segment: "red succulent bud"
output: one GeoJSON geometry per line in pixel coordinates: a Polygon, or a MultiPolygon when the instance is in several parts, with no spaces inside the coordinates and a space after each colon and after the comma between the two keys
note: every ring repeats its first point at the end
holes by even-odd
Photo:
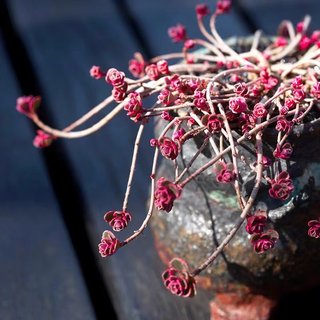
{"type": "Polygon", "coordinates": [[[234,171],[233,164],[231,163],[226,164],[224,161],[218,161],[214,167],[214,171],[216,174],[216,180],[221,183],[229,183],[235,180],[235,173],[234,171]]]}
{"type": "Polygon", "coordinates": [[[262,103],[257,103],[254,107],[253,112],[253,116],[256,118],[262,118],[266,116],[267,115],[267,111],[264,104],[262,103]]]}
{"type": "Polygon", "coordinates": [[[129,62],[129,70],[132,74],[133,76],[138,78],[143,76],[144,74],[145,63],[140,61],[136,59],[131,59],[129,62]]]}
{"type": "Polygon", "coordinates": [[[247,223],[245,228],[248,233],[250,234],[261,233],[265,227],[266,225],[267,218],[267,214],[266,212],[262,210],[258,210],[255,214],[251,216],[247,216],[247,223]]]}
{"type": "Polygon", "coordinates": [[[104,71],[103,73],[100,67],[98,66],[92,66],[89,72],[91,77],[93,77],[93,78],[98,80],[99,79],[100,79],[105,76],[105,75],[104,71]]]}
{"type": "Polygon", "coordinates": [[[289,159],[291,157],[293,150],[293,149],[290,143],[288,142],[281,147],[278,144],[277,146],[273,153],[273,154],[276,158],[285,159],[289,159]]]}
{"type": "Polygon", "coordinates": [[[132,92],[128,95],[126,103],[124,105],[124,110],[127,111],[127,115],[132,119],[135,121],[140,119],[141,116],[143,111],[142,105],[142,101],[141,97],[139,93],[135,91],[136,92],[132,92]]]}
{"type": "Polygon", "coordinates": [[[195,279],[190,275],[188,266],[185,261],[181,259],[175,258],[169,264],[169,268],[163,272],[162,277],[165,287],[173,294],[182,297],[193,297],[196,293],[195,283],[195,279]]]}
{"type": "Polygon", "coordinates": [[[106,230],[103,233],[101,241],[98,246],[100,255],[103,257],[105,257],[113,255],[118,249],[121,245],[119,241],[114,235],[111,231],[106,230]]]}
{"type": "Polygon", "coordinates": [[[169,68],[168,66],[168,62],[165,60],[159,60],[156,64],[158,70],[161,74],[166,75],[170,74],[169,68]]]}
{"type": "Polygon", "coordinates": [[[180,42],[185,40],[186,38],[186,30],[185,26],[181,24],[177,24],[176,26],[173,26],[168,29],[168,34],[170,38],[171,38],[173,42],[180,42]]]}
{"type": "Polygon", "coordinates": [[[125,73],[117,70],[118,69],[112,68],[110,68],[107,72],[105,79],[107,83],[108,83],[115,87],[120,87],[124,85],[125,81],[125,73]]]}
{"type": "Polygon", "coordinates": [[[172,160],[176,159],[179,153],[179,146],[176,142],[171,139],[167,137],[162,137],[164,138],[159,139],[159,146],[161,154],[166,158],[172,160]]]}
{"type": "Polygon", "coordinates": [[[127,83],[124,83],[122,86],[118,87],[113,87],[112,94],[113,97],[116,102],[121,102],[125,99],[127,92],[127,87],[128,87],[127,83]]]}
{"type": "Polygon", "coordinates": [[[131,217],[130,213],[122,211],[108,211],[104,216],[104,220],[112,227],[114,231],[120,231],[127,227],[128,223],[131,221],[131,217]]]}
{"type": "Polygon", "coordinates": [[[220,132],[223,125],[222,115],[211,114],[209,115],[204,115],[201,120],[202,122],[207,128],[210,132],[214,133],[218,133],[220,132]]]}
{"type": "Polygon", "coordinates": [[[214,13],[218,14],[216,15],[228,13],[230,10],[232,5],[232,1],[230,0],[218,0],[217,4],[216,5],[216,12],[214,13]]]}
{"type": "Polygon", "coordinates": [[[53,141],[55,138],[55,137],[41,130],[37,130],[37,134],[34,139],[33,141],[33,145],[38,148],[44,148],[50,146],[53,141]]]}
{"type": "Polygon", "coordinates": [[[309,228],[308,233],[309,236],[311,237],[318,238],[316,239],[320,238],[320,218],[317,219],[319,220],[310,220],[308,223],[309,228]]]}
{"type": "Polygon", "coordinates": [[[158,210],[163,210],[167,212],[170,212],[173,206],[174,201],[181,196],[181,188],[177,185],[171,182],[163,177],[161,177],[157,182],[157,187],[155,193],[154,200],[155,206],[156,206],[158,210]]]}
{"type": "Polygon", "coordinates": [[[231,98],[229,101],[229,108],[232,112],[236,114],[241,113],[247,111],[248,107],[246,101],[247,100],[243,97],[238,97],[234,98],[231,98]]]}
{"type": "Polygon", "coordinates": [[[156,64],[151,64],[147,66],[146,65],[145,72],[147,76],[148,76],[150,80],[156,80],[158,79],[160,74],[159,75],[159,71],[156,64]]]}
{"type": "Polygon", "coordinates": [[[287,200],[294,189],[293,183],[288,172],[284,171],[281,172],[281,173],[276,176],[272,181],[271,179],[271,187],[269,190],[269,195],[273,198],[283,200],[287,200]]]}
{"type": "Polygon", "coordinates": [[[269,230],[263,233],[254,234],[251,239],[251,242],[253,246],[256,253],[261,254],[274,247],[275,244],[279,237],[278,233],[274,230],[269,230]]]}
{"type": "Polygon", "coordinates": [[[320,82],[318,82],[314,84],[311,90],[311,92],[310,92],[313,97],[319,100],[320,100],[320,82]]]}
{"type": "Polygon", "coordinates": [[[31,118],[35,113],[41,102],[41,97],[39,96],[21,96],[23,97],[19,97],[16,102],[16,110],[21,113],[31,118]]]}
{"type": "Polygon", "coordinates": [[[197,17],[199,20],[204,19],[202,18],[210,14],[210,11],[207,5],[205,4],[200,4],[196,5],[196,11],[197,17]]]}

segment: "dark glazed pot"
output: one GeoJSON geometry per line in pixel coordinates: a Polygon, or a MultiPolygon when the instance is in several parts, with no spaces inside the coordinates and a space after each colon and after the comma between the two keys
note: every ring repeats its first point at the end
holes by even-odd
{"type": "MultiPolygon", "coordinates": [[[[265,184],[261,186],[255,209],[267,209],[270,223],[280,236],[275,248],[263,254],[258,255],[253,251],[249,236],[243,225],[224,251],[198,279],[198,286],[211,291],[214,299],[211,304],[212,319],[235,319],[258,320],[267,319],[278,298],[284,293],[304,290],[320,283],[319,265],[320,267],[319,241],[308,236],[307,222],[312,219],[317,219],[319,215],[320,183],[320,120],[313,123],[297,126],[287,140],[294,146],[294,153],[289,161],[280,160],[281,170],[287,169],[294,181],[295,190],[291,197],[285,202],[270,198],[268,194],[269,185],[265,184]]],[[[217,184],[213,171],[209,169],[195,181],[186,186],[183,190],[181,198],[177,200],[171,212],[154,212],[152,227],[159,254],[164,263],[168,263],[172,258],[177,257],[185,259],[192,269],[204,261],[214,249],[224,238],[240,214],[234,191],[230,185],[217,184]]],[[[240,167],[240,172],[244,180],[243,195],[247,196],[250,192],[254,179],[254,174],[240,167]]],[[[188,162],[197,149],[197,142],[189,140],[183,147],[184,163],[188,162]]],[[[163,160],[158,177],[173,178],[172,165],[169,161],[163,160]]],[[[194,171],[209,160],[212,155],[209,149],[202,153],[190,171],[194,171]]],[[[240,153],[251,159],[253,146],[248,143],[245,149],[240,147],[240,153]]],[[[263,134],[265,141],[274,141],[275,130],[270,129],[263,134]]],[[[270,150],[270,155],[275,148],[274,142],[264,146],[264,150],[270,150]]],[[[277,170],[272,166],[267,170],[273,175],[277,170]]],[[[179,160],[179,166],[183,169],[183,161],[179,160]]]]}

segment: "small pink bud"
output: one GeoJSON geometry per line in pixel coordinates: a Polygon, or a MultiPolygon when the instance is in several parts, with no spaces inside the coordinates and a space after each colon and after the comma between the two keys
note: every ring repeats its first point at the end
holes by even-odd
{"type": "Polygon", "coordinates": [[[228,13],[230,10],[232,5],[232,1],[230,0],[218,0],[216,6],[216,12],[215,12],[217,15],[222,14],[228,13]]]}
{"type": "Polygon", "coordinates": [[[146,65],[145,72],[147,76],[148,76],[150,80],[157,80],[159,77],[160,76],[159,71],[156,64],[151,64],[147,66],[146,65]]]}
{"type": "Polygon", "coordinates": [[[257,118],[262,118],[266,116],[267,115],[267,111],[264,104],[262,103],[258,103],[254,106],[253,113],[254,117],[257,118]]]}
{"type": "Polygon", "coordinates": [[[131,217],[130,213],[122,211],[109,211],[104,215],[104,219],[113,229],[113,230],[117,232],[122,230],[127,227],[128,223],[131,221],[131,217]]]}
{"type": "Polygon", "coordinates": [[[104,71],[103,73],[100,67],[98,66],[92,66],[89,72],[91,77],[93,77],[93,78],[98,80],[99,79],[103,78],[105,75],[104,71]]]}
{"type": "Polygon", "coordinates": [[[310,220],[308,223],[309,228],[308,233],[309,236],[312,237],[316,238],[316,239],[320,238],[320,218],[317,219],[319,220],[310,220]]]}
{"type": "Polygon", "coordinates": [[[106,230],[103,233],[101,241],[98,246],[100,255],[103,257],[105,257],[113,255],[118,249],[121,245],[119,241],[114,235],[111,231],[106,230]]]}
{"type": "Polygon", "coordinates": [[[267,232],[254,234],[251,239],[251,242],[253,246],[256,253],[261,254],[273,248],[276,242],[279,238],[279,237],[278,233],[274,230],[268,230],[267,232]]]}
{"type": "Polygon", "coordinates": [[[145,66],[144,62],[141,62],[136,59],[131,59],[129,62],[129,70],[132,74],[135,77],[139,78],[143,76],[144,74],[144,70],[145,66]]]}
{"type": "Polygon", "coordinates": [[[115,87],[120,87],[124,85],[125,81],[125,73],[117,70],[118,69],[112,68],[110,68],[107,72],[105,79],[107,83],[108,83],[115,87]]]}
{"type": "Polygon", "coordinates": [[[169,68],[168,66],[168,62],[165,60],[159,60],[156,65],[159,72],[160,73],[164,75],[166,75],[170,74],[169,68]]]}
{"type": "Polygon", "coordinates": [[[210,11],[207,5],[205,4],[199,4],[197,5],[196,6],[196,10],[197,18],[200,20],[204,18],[206,16],[210,14],[210,11]]]}
{"type": "Polygon", "coordinates": [[[264,229],[266,225],[267,218],[267,214],[266,212],[262,210],[259,210],[255,212],[254,215],[250,216],[247,217],[247,223],[245,228],[248,233],[250,234],[261,233],[264,229]]]}
{"type": "Polygon", "coordinates": [[[55,138],[51,135],[41,130],[37,130],[37,134],[34,139],[33,142],[34,147],[39,148],[44,148],[50,146],[51,144],[55,138]]]}
{"type": "Polygon", "coordinates": [[[294,189],[294,186],[289,174],[285,171],[280,172],[275,178],[271,180],[271,187],[269,190],[269,194],[272,198],[282,200],[282,201],[287,200],[294,189]]]}
{"type": "Polygon", "coordinates": [[[169,264],[169,268],[165,270],[162,274],[162,279],[165,286],[171,293],[180,297],[192,297],[196,294],[195,279],[190,275],[188,266],[186,262],[182,259],[174,258],[176,259],[171,260],[169,264]]]}
{"type": "Polygon", "coordinates": [[[195,44],[194,40],[190,39],[186,40],[184,43],[184,47],[189,50],[193,48],[194,48],[195,44]]]}
{"type": "Polygon", "coordinates": [[[179,145],[174,141],[167,137],[163,137],[158,140],[159,144],[160,151],[163,156],[168,159],[172,160],[176,159],[178,155],[180,150],[179,145]]]}
{"type": "Polygon", "coordinates": [[[248,105],[247,107],[246,99],[242,97],[238,97],[234,98],[231,98],[229,101],[229,108],[232,112],[236,114],[244,112],[248,110],[248,105]]]}
{"type": "Polygon", "coordinates": [[[155,191],[154,202],[158,210],[163,210],[167,212],[170,212],[173,206],[174,201],[178,198],[179,198],[181,194],[181,187],[171,182],[163,177],[161,177],[157,182],[157,186],[155,191]]]}
{"type": "Polygon", "coordinates": [[[31,118],[35,113],[41,102],[41,97],[39,96],[21,96],[23,97],[19,97],[16,102],[16,110],[21,113],[31,118]]]}
{"type": "Polygon", "coordinates": [[[186,38],[186,30],[185,26],[181,24],[177,24],[176,26],[173,26],[168,29],[168,34],[170,38],[171,38],[173,42],[180,42],[185,40],[186,38]]]}

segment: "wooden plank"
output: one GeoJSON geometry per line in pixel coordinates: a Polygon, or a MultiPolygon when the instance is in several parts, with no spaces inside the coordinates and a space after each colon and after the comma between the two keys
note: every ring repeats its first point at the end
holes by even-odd
{"type": "MultiPolygon", "coordinates": [[[[180,23],[186,26],[188,34],[191,38],[203,38],[198,27],[196,17],[195,8],[200,2],[196,0],[187,0],[182,2],[177,0],[163,0],[162,2],[156,3],[153,1],[127,1],[129,7],[140,27],[146,39],[153,48],[156,55],[171,52],[178,52],[181,48],[181,44],[174,44],[168,36],[167,30],[170,27],[180,23]]],[[[237,16],[235,11],[233,10],[227,15],[221,16],[217,21],[217,29],[220,35],[225,39],[229,37],[237,35],[239,36],[246,35],[248,31],[245,26],[237,16]]],[[[208,6],[212,12],[215,7],[215,2],[207,2],[208,6]]],[[[206,19],[205,24],[209,22],[206,19]]]]}
{"type": "Polygon", "coordinates": [[[7,320],[28,319],[95,319],[94,315],[84,282],[50,185],[48,181],[43,163],[39,151],[32,147],[33,134],[26,118],[15,111],[15,100],[20,94],[10,64],[3,47],[2,38],[0,38],[0,89],[1,108],[0,112],[1,158],[0,173],[1,177],[0,188],[0,250],[1,254],[0,273],[0,317],[7,320]]]}
{"type": "MultiPolygon", "coordinates": [[[[26,2],[22,0],[11,0],[11,5],[15,20],[25,41],[45,91],[46,98],[57,123],[61,128],[85,112],[91,106],[103,99],[110,90],[103,81],[97,82],[88,77],[88,69],[94,64],[126,70],[127,62],[139,48],[128,29],[113,6],[111,1],[107,2],[78,0],[67,4],[63,1],[35,0],[26,2]],[[35,7],[42,14],[33,15],[35,7]]],[[[160,262],[153,246],[153,239],[148,231],[142,238],[107,260],[102,260],[97,256],[103,269],[107,285],[110,289],[119,319],[128,319],[205,319],[209,318],[208,296],[201,291],[193,300],[183,300],[172,296],[163,287],[160,275],[164,267],[160,262]]],[[[92,231],[92,244],[95,249],[101,233],[106,227],[102,219],[104,211],[120,208],[127,178],[130,161],[128,150],[132,144],[137,127],[122,114],[109,126],[93,136],[81,140],[67,141],[65,143],[90,210],[89,214],[92,219],[88,222],[92,231]]],[[[148,1],[137,1],[134,13],[139,21],[148,21],[154,25],[152,33],[149,23],[143,26],[147,33],[146,37],[156,54],[175,49],[167,35],[167,27],[179,22],[190,25],[194,18],[193,8],[196,2],[186,1],[183,8],[175,1],[166,1],[159,4],[148,1]],[[147,16],[139,15],[139,7],[147,16]]],[[[130,228],[131,233],[141,223],[145,210],[147,183],[149,179],[149,172],[144,169],[151,164],[150,148],[146,142],[141,151],[140,162],[142,170],[138,168],[129,210],[133,212],[135,218],[130,228]]],[[[238,22],[233,21],[240,32],[245,32],[238,22]]],[[[232,35],[225,30],[224,36],[232,35]]],[[[152,133],[148,131],[147,136],[151,137],[152,133]]]]}
{"type": "Polygon", "coordinates": [[[302,1],[298,0],[262,0],[258,1],[252,0],[240,0],[239,2],[250,15],[257,25],[262,30],[268,35],[273,35],[277,30],[278,25],[284,20],[290,20],[295,24],[303,19],[305,15],[309,14],[312,18],[310,29],[320,28],[319,20],[320,18],[320,2],[317,0],[306,0],[302,1]]]}

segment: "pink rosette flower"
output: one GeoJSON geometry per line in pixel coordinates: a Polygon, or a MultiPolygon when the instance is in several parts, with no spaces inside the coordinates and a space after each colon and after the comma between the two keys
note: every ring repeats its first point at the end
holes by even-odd
{"type": "Polygon", "coordinates": [[[121,245],[119,241],[111,231],[106,230],[103,233],[101,241],[98,246],[100,255],[103,257],[105,257],[113,255],[118,249],[121,245]]]}
{"type": "Polygon", "coordinates": [[[117,70],[118,69],[112,68],[110,68],[107,72],[105,79],[107,83],[108,83],[115,87],[120,87],[124,85],[125,81],[125,73],[117,70]]]}
{"type": "Polygon", "coordinates": [[[145,63],[140,61],[136,59],[132,59],[130,60],[129,61],[129,66],[128,68],[130,72],[131,72],[134,77],[139,78],[143,76],[144,74],[145,63]]]}
{"type": "Polygon", "coordinates": [[[171,182],[163,177],[161,177],[157,182],[157,187],[155,191],[154,201],[155,205],[158,210],[163,210],[167,212],[170,212],[173,206],[174,201],[181,196],[181,188],[177,185],[171,182]]]}
{"type": "Polygon", "coordinates": [[[166,60],[159,60],[156,64],[157,68],[160,74],[161,73],[163,75],[169,75],[170,73],[168,63],[166,60]]]}
{"type": "Polygon", "coordinates": [[[127,87],[128,87],[127,83],[124,83],[122,86],[118,87],[113,87],[112,94],[113,97],[116,102],[121,102],[125,99],[127,92],[127,87]]]}
{"type": "Polygon", "coordinates": [[[282,47],[287,46],[288,42],[288,40],[284,37],[280,36],[276,38],[274,42],[275,47],[282,47]]]}
{"type": "Polygon", "coordinates": [[[178,155],[180,150],[179,146],[176,142],[171,139],[167,137],[164,137],[158,140],[159,144],[159,148],[162,155],[166,158],[172,160],[176,159],[178,155]]]}
{"type": "Polygon", "coordinates": [[[157,80],[159,78],[160,74],[156,64],[151,64],[147,66],[146,65],[145,72],[147,76],[148,76],[150,80],[157,80]]]}
{"type": "Polygon", "coordinates": [[[235,180],[235,174],[234,170],[233,165],[232,163],[227,163],[227,164],[223,161],[219,161],[214,167],[214,171],[216,174],[216,180],[221,183],[229,183],[235,180]]]}
{"type": "Polygon", "coordinates": [[[251,239],[251,242],[256,253],[261,254],[273,248],[276,242],[279,238],[279,237],[278,233],[274,230],[268,230],[267,232],[254,234],[251,239]]]}
{"type": "Polygon", "coordinates": [[[298,90],[296,89],[301,89],[303,86],[303,81],[301,76],[297,76],[292,80],[291,85],[292,88],[298,90]]]}
{"type": "Polygon", "coordinates": [[[206,16],[210,14],[210,11],[207,5],[205,4],[199,4],[197,5],[196,6],[196,10],[197,18],[200,20],[204,18],[206,16]]]}
{"type": "Polygon", "coordinates": [[[287,120],[284,116],[279,116],[276,125],[275,129],[278,131],[284,131],[284,132],[289,130],[291,128],[292,124],[291,122],[287,120]]]}
{"type": "Polygon", "coordinates": [[[278,144],[277,146],[273,153],[274,157],[282,159],[289,159],[291,156],[293,152],[293,149],[290,143],[288,142],[281,147],[278,144]]]}
{"type": "Polygon", "coordinates": [[[142,104],[142,100],[140,94],[137,92],[132,92],[128,95],[126,103],[124,105],[124,110],[127,111],[127,115],[134,121],[139,120],[143,112],[142,104]]]}
{"type": "Polygon", "coordinates": [[[229,108],[232,112],[236,114],[244,112],[248,110],[248,105],[247,107],[246,99],[243,97],[237,97],[235,98],[231,98],[229,101],[229,108]]]}
{"type": "Polygon", "coordinates": [[[300,102],[304,100],[306,96],[306,94],[303,89],[296,89],[294,90],[293,91],[293,96],[295,101],[300,102]]]}
{"type": "Polygon", "coordinates": [[[234,92],[238,95],[244,97],[245,97],[249,94],[249,90],[247,84],[243,82],[241,82],[236,84],[235,84],[234,88],[234,92]]]}
{"type": "Polygon", "coordinates": [[[320,218],[317,219],[319,220],[310,220],[308,223],[309,228],[308,231],[308,235],[317,239],[320,238],[320,218]]]}
{"type": "Polygon", "coordinates": [[[131,221],[131,217],[130,213],[122,211],[107,211],[104,216],[104,220],[111,226],[114,231],[118,232],[122,230],[127,227],[128,223],[131,221]]]}
{"type": "Polygon", "coordinates": [[[251,216],[247,216],[246,221],[247,219],[247,223],[245,229],[249,234],[261,233],[264,229],[266,225],[267,218],[267,214],[266,212],[262,210],[258,210],[255,214],[251,216]]]}
{"type": "Polygon", "coordinates": [[[55,138],[51,135],[41,130],[37,130],[37,134],[34,139],[33,142],[34,147],[39,148],[44,148],[50,146],[51,144],[55,138]]]}
{"type": "Polygon", "coordinates": [[[91,77],[98,80],[104,77],[105,75],[104,71],[103,73],[100,67],[98,66],[92,66],[89,72],[91,77]]]}
{"type": "Polygon", "coordinates": [[[218,0],[217,4],[216,5],[216,15],[224,14],[229,12],[231,8],[232,4],[232,1],[230,0],[218,0]]]}
{"type": "Polygon", "coordinates": [[[172,41],[176,43],[176,42],[180,42],[185,40],[187,36],[186,31],[186,30],[185,26],[181,24],[177,24],[176,26],[173,26],[168,29],[168,34],[172,41]]]}
{"type": "Polygon", "coordinates": [[[192,297],[196,294],[195,279],[190,275],[188,266],[186,262],[182,259],[174,258],[169,264],[169,268],[164,271],[162,275],[163,282],[165,286],[171,293],[180,297],[192,297]]]}
{"type": "Polygon", "coordinates": [[[186,131],[182,128],[179,129],[174,131],[173,134],[173,140],[176,140],[181,141],[181,138],[185,135],[186,131]]]}
{"type": "Polygon", "coordinates": [[[194,98],[193,102],[196,107],[204,111],[208,111],[209,110],[209,106],[206,99],[206,91],[205,89],[201,90],[196,89],[194,93],[194,98]]]}
{"type": "Polygon", "coordinates": [[[288,199],[290,195],[294,189],[293,183],[288,173],[289,172],[283,171],[273,179],[271,181],[271,187],[269,190],[269,195],[273,198],[278,199],[283,201],[288,199]]]}
{"type": "Polygon", "coordinates": [[[254,106],[253,111],[253,116],[256,118],[262,118],[266,116],[267,115],[267,111],[263,103],[258,103],[254,106]]]}
{"type": "Polygon", "coordinates": [[[207,128],[210,132],[214,133],[218,133],[220,132],[222,127],[223,127],[223,122],[222,117],[221,115],[211,114],[209,115],[207,115],[203,116],[201,120],[202,122],[207,128]]]}
{"type": "Polygon", "coordinates": [[[157,103],[162,104],[165,106],[169,106],[174,102],[176,98],[172,93],[171,91],[166,88],[165,88],[161,90],[158,96],[157,103]]]}
{"type": "Polygon", "coordinates": [[[39,106],[41,102],[41,97],[39,96],[21,96],[23,97],[19,97],[16,102],[16,110],[21,113],[31,118],[36,112],[36,110],[39,106]]]}
{"type": "Polygon", "coordinates": [[[320,82],[316,82],[318,83],[315,83],[311,89],[311,92],[310,92],[312,96],[318,100],[320,100],[320,82]]]}

